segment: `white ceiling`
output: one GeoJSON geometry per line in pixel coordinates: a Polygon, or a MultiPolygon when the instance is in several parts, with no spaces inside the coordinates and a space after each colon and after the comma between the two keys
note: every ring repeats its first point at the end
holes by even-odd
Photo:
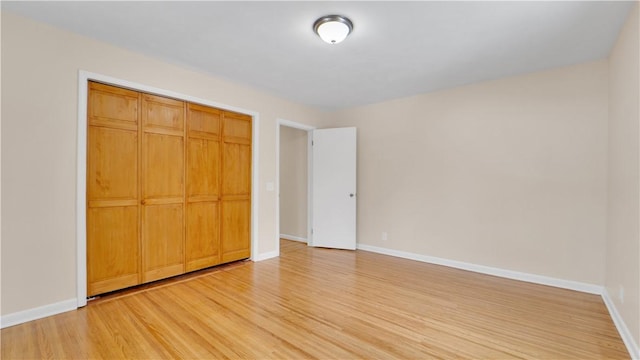
{"type": "Polygon", "coordinates": [[[606,58],[634,2],[604,2],[582,1],[560,2],[494,2],[484,1],[462,2],[340,2],[281,2],[13,2],[1,1],[2,11],[9,11],[184,66],[255,87],[290,100],[328,110],[367,104],[491,79],[606,58]],[[334,13],[348,16],[354,22],[354,31],[342,44],[334,45],[325,44],[312,31],[312,24],[318,17],[334,13]]]}

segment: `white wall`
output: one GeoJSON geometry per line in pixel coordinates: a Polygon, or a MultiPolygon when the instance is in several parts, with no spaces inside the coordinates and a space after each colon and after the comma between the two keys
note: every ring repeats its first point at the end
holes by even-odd
{"type": "Polygon", "coordinates": [[[590,284],[603,285],[606,220],[607,98],[607,61],[600,61],[463,87],[346,110],[334,114],[323,126],[358,126],[358,243],[362,244],[590,284]],[[388,241],[381,240],[381,232],[388,232],[388,241]]]}
{"type": "Polygon", "coordinates": [[[265,191],[265,183],[275,181],[276,118],[291,118],[311,125],[323,115],[319,112],[252,89],[170,64],[3,12],[2,17],[2,188],[2,293],[2,315],[76,298],[76,210],[76,158],[78,71],[84,70],[257,112],[260,120],[259,149],[259,192],[253,196],[259,205],[259,255],[277,251],[276,215],[276,192],[265,191]]]}
{"type": "Polygon", "coordinates": [[[307,131],[285,126],[280,126],[280,160],[279,164],[280,172],[280,234],[292,236],[301,239],[307,239],[307,188],[308,184],[307,175],[307,131]]]}
{"type": "Polygon", "coordinates": [[[608,162],[609,166],[608,191],[608,225],[606,255],[606,289],[636,343],[636,350],[640,341],[640,118],[640,51],[639,26],[640,9],[637,4],[626,22],[609,59],[610,80],[609,85],[609,143],[608,162]],[[624,288],[624,303],[620,295],[620,288],[624,288]]]}

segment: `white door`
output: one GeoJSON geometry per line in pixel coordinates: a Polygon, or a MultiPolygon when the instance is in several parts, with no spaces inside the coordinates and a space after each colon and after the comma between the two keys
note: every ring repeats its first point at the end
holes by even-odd
{"type": "Polygon", "coordinates": [[[321,129],[313,131],[312,154],[312,190],[312,246],[355,250],[356,246],[356,127],[348,128],[321,129]]]}

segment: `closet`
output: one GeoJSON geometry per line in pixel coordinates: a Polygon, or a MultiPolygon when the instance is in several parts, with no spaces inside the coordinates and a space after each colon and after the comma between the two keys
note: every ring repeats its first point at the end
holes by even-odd
{"type": "Polygon", "coordinates": [[[220,264],[250,257],[251,161],[251,116],[169,98],[139,92],[90,81],[88,102],[87,187],[87,288],[90,296],[149,282],[220,264]]]}

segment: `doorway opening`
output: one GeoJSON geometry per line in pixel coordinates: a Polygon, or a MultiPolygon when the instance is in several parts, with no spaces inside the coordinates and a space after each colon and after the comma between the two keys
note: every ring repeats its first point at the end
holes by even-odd
{"type": "MultiPolygon", "coordinates": [[[[277,245],[284,239],[306,243],[309,246],[356,250],[356,137],[357,129],[353,127],[317,129],[310,126],[284,120],[278,120],[276,135],[276,184],[277,192],[276,223],[277,245]]],[[[277,251],[279,256],[280,246],[277,251]]]]}
{"type": "Polygon", "coordinates": [[[312,240],[311,223],[311,142],[313,127],[302,124],[284,120],[278,120],[277,139],[277,182],[278,200],[277,223],[278,245],[281,239],[300,242],[310,245],[312,240]]]}

